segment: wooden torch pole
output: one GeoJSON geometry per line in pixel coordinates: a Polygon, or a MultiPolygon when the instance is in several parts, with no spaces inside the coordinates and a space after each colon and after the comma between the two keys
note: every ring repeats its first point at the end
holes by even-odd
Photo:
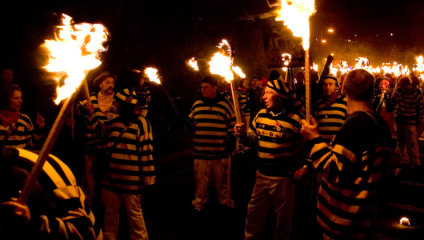
{"type": "Polygon", "coordinates": [[[307,50],[305,50],[305,95],[306,119],[308,122],[311,115],[311,91],[310,74],[310,70],[309,65],[310,67],[309,58],[309,49],[307,50]]]}
{"type": "Polygon", "coordinates": [[[88,86],[87,81],[85,78],[83,81],[83,86],[85,95],[87,102],[90,102],[90,94],[88,86]]]}
{"type": "MultiPolygon", "coordinates": [[[[237,124],[241,124],[242,122],[241,114],[240,109],[238,98],[238,93],[237,95],[236,89],[235,78],[232,82],[231,80],[231,88],[234,106],[234,109],[236,117],[237,124]]],[[[228,187],[227,202],[227,206],[230,207],[231,207],[231,165],[232,165],[231,161],[231,157],[229,157],[228,164],[228,176],[227,183],[228,187]]],[[[238,146],[238,140],[236,143],[236,149],[238,146]]],[[[233,71],[233,75],[235,76],[235,74],[233,71]]]]}
{"type": "Polygon", "coordinates": [[[76,94],[74,93],[73,95],[67,98],[63,104],[61,109],[56,119],[42,148],[38,156],[38,158],[33,167],[18,198],[18,203],[25,205],[36,183],[46,161],[59,134],[61,129],[72,106],[75,100],[76,94]]]}

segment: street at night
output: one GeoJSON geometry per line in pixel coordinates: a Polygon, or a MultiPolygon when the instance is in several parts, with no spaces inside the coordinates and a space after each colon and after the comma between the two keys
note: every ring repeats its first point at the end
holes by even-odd
{"type": "Polygon", "coordinates": [[[47,0],[30,2],[4,1],[0,4],[0,148],[0,240],[35,239],[116,240],[207,240],[211,239],[246,240],[351,240],[356,239],[397,240],[424,240],[424,28],[424,1],[314,0],[188,0],[179,1],[106,0],[47,0]]]}

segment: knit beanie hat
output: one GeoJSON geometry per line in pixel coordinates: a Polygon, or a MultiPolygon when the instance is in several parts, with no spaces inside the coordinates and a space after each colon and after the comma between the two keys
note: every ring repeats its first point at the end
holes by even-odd
{"type": "Polygon", "coordinates": [[[130,90],[127,88],[118,92],[115,97],[119,100],[128,104],[135,105],[137,104],[137,96],[134,90],[130,90]]]}
{"type": "Polygon", "coordinates": [[[323,80],[322,82],[328,79],[334,80],[336,82],[336,86],[339,87],[339,82],[337,78],[333,75],[332,74],[328,74],[323,80]]]}
{"type": "Polygon", "coordinates": [[[268,81],[267,86],[268,87],[273,90],[276,94],[276,95],[285,99],[294,99],[296,98],[295,94],[291,88],[288,84],[279,79],[275,79],[277,80],[272,80],[268,81]]]}

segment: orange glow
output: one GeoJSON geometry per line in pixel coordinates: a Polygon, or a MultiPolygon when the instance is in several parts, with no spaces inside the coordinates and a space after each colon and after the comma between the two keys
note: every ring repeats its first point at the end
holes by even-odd
{"type": "Polygon", "coordinates": [[[215,74],[222,76],[225,80],[225,81],[230,82],[235,79],[234,78],[234,73],[235,73],[244,79],[245,75],[239,67],[235,66],[233,66],[233,60],[231,54],[231,48],[228,42],[225,39],[218,45],[219,51],[215,53],[209,62],[209,67],[210,73],[215,74]]]}
{"type": "Polygon", "coordinates": [[[188,60],[187,64],[191,67],[196,71],[197,71],[199,70],[197,62],[194,57],[192,58],[189,60],[188,60]]]}
{"type": "Polygon", "coordinates": [[[278,21],[284,21],[284,25],[288,27],[292,31],[294,36],[302,38],[303,42],[303,46],[304,50],[309,50],[310,43],[309,42],[310,36],[309,21],[309,17],[315,13],[315,0],[291,0],[289,1],[285,0],[281,0],[281,9],[277,11],[278,17],[275,19],[278,21]]]}
{"type": "Polygon", "coordinates": [[[149,67],[145,69],[144,72],[147,76],[151,82],[155,82],[156,83],[161,84],[160,80],[157,73],[158,73],[158,70],[154,68],[149,67]]]}
{"type": "Polygon", "coordinates": [[[46,40],[42,46],[48,50],[49,54],[49,63],[44,67],[47,71],[56,73],[54,78],[58,83],[65,76],[64,85],[56,87],[57,97],[54,102],[58,104],[63,100],[71,96],[81,84],[89,70],[93,69],[99,66],[101,62],[98,58],[98,52],[107,50],[102,45],[107,39],[108,31],[102,24],[91,24],[87,23],[73,24],[72,17],[62,14],[62,18],[63,26],[58,26],[59,31],[54,40],[46,40]]]}

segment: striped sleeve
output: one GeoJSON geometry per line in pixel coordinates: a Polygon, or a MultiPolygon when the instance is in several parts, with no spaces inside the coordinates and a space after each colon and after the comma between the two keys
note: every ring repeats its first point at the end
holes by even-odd
{"type": "Polygon", "coordinates": [[[141,116],[138,119],[139,132],[138,135],[139,136],[138,141],[139,152],[142,168],[144,179],[144,185],[154,185],[156,176],[155,172],[155,168],[153,160],[153,148],[152,144],[153,142],[152,129],[150,123],[145,117],[141,116]]]}
{"type": "Polygon", "coordinates": [[[247,133],[247,135],[246,139],[242,139],[242,142],[245,142],[251,145],[255,144],[257,142],[258,136],[256,130],[257,120],[259,115],[265,113],[266,113],[266,109],[261,109],[252,121],[251,125],[247,133]]]}
{"type": "Polygon", "coordinates": [[[420,124],[423,120],[424,112],[423,97],[423,94],[420,90],[418,95],[416,103],[417,105],[417,120],[420,124]]]}
{"type": "MultiPolygon", "coordinates": [[[[43,170],[38,180],[41,185],[47,192],[51,192],[50,196],[53,198],[55,203],[53,209],[41,214],[38,218],[34,215],[30,223],[31,227],[35,232],[34,239],[75,239],[79,240],[92,239],[96,239],[102,235],[100,228],[96,225],[94,215],[86,203],[84,194],[80,187],[76,184],[76,180],[68,166],[67,166],[55,156],[49,155],[48,159],[43,167],[43,170]]],[[[19,153],[18,160],[13,164],[29,172],[37,159],[38,154],[22,149],[18,149],[19,153]]]]}

